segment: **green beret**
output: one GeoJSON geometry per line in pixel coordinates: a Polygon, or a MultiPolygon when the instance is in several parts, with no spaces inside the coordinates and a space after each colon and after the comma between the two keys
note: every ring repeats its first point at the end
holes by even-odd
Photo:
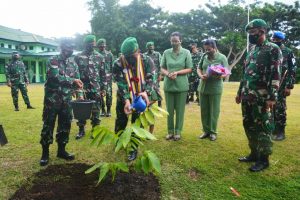
{"type": "Polygon", "coordinates": [[[136,38],[132,37],[127,37],[129,38],[126,38],[123,42],[121,46],[121,53],[125,55],[126,56],[130,55],[137,51],[139,47],[137,42],[136,38]]]}
{"type": "Polygon", "coordinates": [[[154,46],[154,42],[150,41],[152,42],[147,42],[146,47],[147,48],[150,46],[154,46]]]}
{"type": "Polygon", "coordinates": [[[260,19],[255,19],[253,20],[246,25],[245,30],[248,31],[249,29],[258,28],[263,28],[267,30],[269,28],[267,24],[264,20],[260,19]]]}
{"type": "Polygon", "coordinates": [[[96,36],[94,35],[86,35],[84,39],[84,43],[89,43],[96,42],[96,36]]]}
{"type": "Polygon", "coordinates": [[[97,46],[101,45],[106,44],[106,40],[103,38],[99,39],[97,42],[97,46]]]}

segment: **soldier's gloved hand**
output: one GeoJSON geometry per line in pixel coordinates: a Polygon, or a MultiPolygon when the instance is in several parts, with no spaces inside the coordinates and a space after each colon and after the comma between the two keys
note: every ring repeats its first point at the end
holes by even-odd
{"type": "Polygon", "coordinates": [[[11,87],[11,82],[7,82],[7,86],[10,87],[11,87]]]}
{"type": "Polygon", "coordinates": [[[80,79],[76,79],[73,81],[73,85],[74,84],[80,89],[84,88],[83,87],[83,84],[81,80],[80,79]]]}
{"type": "Polygon", "coordinates": [[[235,98],[236,103],[239,104],[241,103],[241,98],[238,94],[235,98]]]}
{"type": "Polygon", "coordinates": [[[125,101],[124,110],[125,114],[128,115],[132,113],[130,101],[128,99],[125,101]]]}
{"type": "Polygon", "coordinates": [[[273,110],[274,106],[276,102],[274,101],[266,101],[266,109],[269,110],[273,110]]]}
{"type": "Polygon", "coordinates": [[[284,90],[284,95],[286,96],[290,96],[291,92],[291,90],[287,88],[284,90]]]}

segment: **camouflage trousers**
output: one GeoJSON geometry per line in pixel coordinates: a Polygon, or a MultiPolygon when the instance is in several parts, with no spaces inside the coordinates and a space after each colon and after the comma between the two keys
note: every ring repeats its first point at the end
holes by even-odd
{"type": "Polygon", "coordinates": [[[194,94],[195,92],[197,97],[198,97],[199,93],[198,95],[198,91],[199,79],[197,77],[191,76],[189,78],[189,90],[188,94],[189,96],[193,96],[194,94]]]}
{"type": "MultiPolygon", "coordinates": [[[[101,103],[101,99],[96,93],[88,92],[86,94],[86,99],[89,100],[93,100],[97,101],[93,104],[91,118],[91,123],[93,127],[99,125],[100,125],[101,120],[100,119],[100,113],[101,103]]],[[[86,121],[84,120],[79,120],[77,123],[78,126],[80,127],[84,127],[86,125],[86,121]]]]}
{"type": "Polygon", "coordinates": [[[101,102],[102,102],[101,106],[103,110],[104,109],[106,104],[107,107],[111,107],[112,103],[112,82],[111,82],[109,83],[108,83],[106,92],[106,96],[105,97],[101,97],[101,102]],[[106,100],[103,99],[107,98],[106,99],[106,100]]]}
{"type": "Polygon", "coordinates": [[[27,92],[27,88],[25,82],[24,84],[20,83],[21,84],[12,84],[11,89],[11,93],[13,101],[14,106],[17,107],[18,107],[18,101],[19,89],[21,92],[22,96],[25,103],[25,104],[30,105],[29,96],[28,98],[27,92]]]}
{"type": "MultiPolygon", "coordinates": [[[[125,114],[124,109],[125,104],[124,99],[118,96],[117,95],[116,112],[117,116],[115,122],[115,133],[117,133],[121,130],[124,130],[126,128],[128,121],[128,116],[125,114]]],[[[139,114],[135,112],[132,114],[131,123],[134,123],[135,121],[139,116],[139,114]]],[[[138,144],[134,144],[137,146],[138,146],[138,144]]]]}
{"type": "Polygon", "coordinates": [[[72,116],[72,110],[69,100],[68,102],[64,102],[54,103],[56,104],[51,103],[46,99],[44,100],[43,119],[43,127],[41,133],[41,138],[40,143],[43,145],[53,144],[53,133],[55,125],[56,119],[57,118],[58,118],[58,122],[56,134],[56,142],[59,144],[64,144],[68,143],[69,139],[69,135],[71,126],[72,116]]]}
{"type": "Polygon", "coordinates": [[[242,101],[242,106],[243,124],[246,135],[248,139],[249,145],[251,152],[255,154],[258,158],[272,154],[272,144],[271,135],[274,128],[274,125],[271,112],[265,109],[265,102],[258,103],[256,102],[254,103],[246,101],[242,101]]]}
{"type": "Polygon", "coordinates": [[[273,112],[274,116],[275,128],[275,130],[281,130],[285,128],[286,124],[286,118],[287,120],[286,113],[287,108],[286,103],[286,98],[283,94],[279,94],[278,99],[275,105],[275,108],[273,112]]]}

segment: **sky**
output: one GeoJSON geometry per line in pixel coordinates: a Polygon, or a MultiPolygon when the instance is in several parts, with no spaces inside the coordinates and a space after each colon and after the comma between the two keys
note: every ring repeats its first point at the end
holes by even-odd
{"type": "MultiPolygon", "coordinates": [[[[0,25],[9,27],[32,33],[46,37],[71,37],[78,33],[83,34],[91,31],[89,20],[91,19],[91,15],[86,4],[87,0],[0,0],[1,5],[0,18],[0,25]]],[[[151,0],[154,7],[158,6],[163,8],[163,10],[171,12],[187,12],[192,9],[196,9],[199,5],[203,5],[210,1],[208,0],[151,0]]],[[[128,5],[132,0],[120,0],[120,5],[128,5]]],[[[291,3],[296,0],[285,0],[284,3],[291,3]]],[[[225,4],[228,0],[221,0],[221,4],[225,4]]],[[[209,0],[212,2],[218,2],[218,0],[209,0]]],[[[268,0],[269,3],[275,0],[268,0]]],[[[248,1],[253,2],[253,0],[248,1]]]]}

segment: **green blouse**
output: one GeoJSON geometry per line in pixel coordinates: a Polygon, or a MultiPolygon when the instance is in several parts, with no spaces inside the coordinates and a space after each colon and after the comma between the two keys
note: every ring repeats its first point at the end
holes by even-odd
{"type": "MultiPolygon", "coordinates": [[[[181,47],[179,51],[179,53],[174,53],[172,48],[170,49],[165,50],[162,56],[161,63],[161,67],[167,70],[171,73],[172,72],[181,70],[186,69],[192,69],[193,66],[190,51],[181,47]]],[[[167,77],[165,77],[164,82],[164,91],[167,92],[184,92],[189,90],[189,86],[187,74],[183,75],[178,75],[176,79],[174,80],[171,79],[167,77]]]]}
{"type": "MultiPolygon", "coordinates": [[[[206,80],[201,80],[198,89],[201,94],[222,94],[223,88],[223,79],[220,79],[215,77],[211,77],[206,80]]],[[[214,56],[213,60],[209,60],[207,55],[204,55],[200,61],[199,63],[199,67],[202,71],[203,74],[206,74],[207,68],[212,65],[218,65],[218,64],[222,65],[227,68],[228,68],[228,62],[226,56],[218,52],[216,52],[214,56]]]]}

